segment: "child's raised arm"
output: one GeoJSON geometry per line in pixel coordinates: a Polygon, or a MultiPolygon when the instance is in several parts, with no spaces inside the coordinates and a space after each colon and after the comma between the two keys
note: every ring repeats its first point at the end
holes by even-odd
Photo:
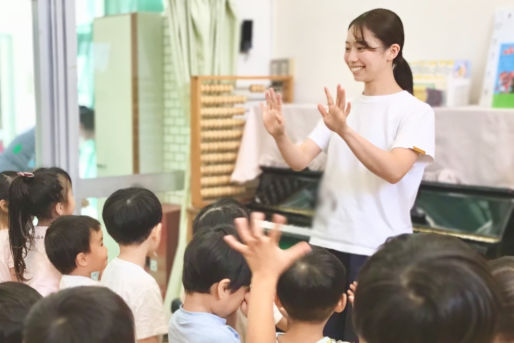
{"type": "Polygon", "coordinates": [[[278,245],[280,237],[279,225],[285,223],[285,218],[277,215],[273,216],[273,221],[277,225],[265,236],[260,223],[264,218],[263,213],[252,213],[250,226],[246,218],[237,218],[235,222],[242,244],[232,236],[225,236],[226,242],[234,249],[240,252],[245,258],[252,272],[251,288],[248,313],[247,343],[276,343],[273,315],[273,304],[278,280],[283,271],[287,269],[294,261],[309,252],[312,248],[305,242],[301,242],[286,250],[280,249],[278,245]]]}

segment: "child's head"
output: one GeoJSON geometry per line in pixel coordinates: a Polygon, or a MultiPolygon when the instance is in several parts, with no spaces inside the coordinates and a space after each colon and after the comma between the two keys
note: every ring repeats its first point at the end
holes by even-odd
{"type": "Polygon", "coordinates": [[[493,336],[499,308],[499,297],[497,287],[485,260],[466,244],[455,238],[431,234],[400,235],[385,243],[365,264],[359,274],[354,306],[354,323],[358,336],[367,343],[444,343],[457,342],[480,343],[490,342],[493,336]]]}
{"type": "Polygon", "coordinates": [[[103,270],[107,263],[107,249],[103,244],[103,235],[100,224],[98,221],[88,216],[73,216],[72,215],[58,217],[49,227],[46,233],[45,240],[45,249],[49,259],[59,272],[66,275],[74,273],[76,275],[90,276],[92,272],[99,272],[103,270]]]}
{"type": "Polygon", "coordinates": [[[63,215],[72,214],[75,208],[75,203],[71,189],[71,180],[68,174],[64,170],[55,167],[53,168],[41,168],[34,171],[34,173],[18,173],[18,176],[13,180],[9,189],[9,237],[16,275],[19,280],[25,280],[24,273],[26,267],[24,259],[34,236],[34,228],[32,222],[35,216],[38,220],[38,224],[45,223],[49,223],[59,216],[63,215]]]}
{"type": "Polygon", "coordinates": [[[135,343],[134,321],[132,312],[122,298],[107,288],[103,287],[90,286],[88,287],[75,287],[62,290],[43,299],[34,306],[27,317],[23,333],[24,343],[49,343],[53,342],[98,343],[108,342],[135,343]]]}
{"type": "Polygon", "coordinates": [[[372,81],[381,75],[385,67],[391,68],[395,79],[399,86],[403,89],[413,93],[413,78],[411,70],[407,62],[403,57],[404,37],[404,31],[402,22],[398,15],[390,10],[378,8],[365,12],[353,20],[348,27],[348,35],[346,43],[345,61],[354,75],[355,80],[366,82],[372,81]]]}
{"type": "Polygon", "coordinates": [[[9,193],[9,188],[13,180],[17,176],[17,172],[11,171],[4,171],[0,173],[0,214],[7,216],[8,211],[9,193]]]}
{"type": "Polygon", "coordinates": [[[311,252],[295,262],[291,267],[282,274],[279,280],[277,288],[277,293],[278,299],[286,311],[290,320],[297,321],[323,323],[328,320],[332,313],[344,310],[346,303],[346,298],[345,293],[347,280],[345,267],[340,260],[327,250],[323,248],[313,247],[311,252]]]}
{"type": "Polygon", "coordinates": [[[234,225],[234,219],[241,217],[249,218],[248,209],[243,204],[232,198],[221,198],[216,201],[202,208],[193,221],[193,233],[195,234],[202,231],[202,230],[211,228],[220,224],[225,224],[234,225]]]}
{"type": "Polygon", "coordinates": [[[498,282],[502,298],[502,309],[499,320],[498,329],[498,337],[497,342],[510,342],[514,341],[514,263],[514,256],[506,256],[490,261],[489,264],[492,273],[497,282],[498,282]]]}
{"type": "Polygon", "coordinates": [[[22,343],[22,338],[23,322],[33,305],[43,297],[35,290],[26,284],[15,282],[5,282],[0,284],[0,342],[7,343],[22,343]]]}
{"type": "Polygon", "coordinates": [[[155,194],[148,190],[143,188],[132,187],[118,190],[109,196],[104,205],[102,214],[105,225],[108,232],[116,242],[122,246],[135,245],[139,245],[148,240],[150,244],[149,248],[150,252],[156,250],[160,241],[162,213],[162,206],[155,194]]]}
{"type": "Polygon", "coordinates": [[[230,248],[224,240],[224,236],[231,235],[238,236],[233,226],[225,224],[217,226],[194,235],[192,240],[188,245],[184,255],[183,284],[187,294],[197,293],[211,295],[213,300],[211,303],[214,313],[221,317],[226,317],[237,310],[243,301],[251,281],[251,273],[247,264],[242,255],[230,248]]]}

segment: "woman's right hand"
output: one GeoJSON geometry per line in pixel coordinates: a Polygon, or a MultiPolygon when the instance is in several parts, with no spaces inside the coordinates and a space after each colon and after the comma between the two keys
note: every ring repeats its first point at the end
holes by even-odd
{"type": "Polygon", "coordinates": [[[261,103],[262,118],[265,127],[269,134],[276,138],[282,136],[285,132],[284,119],[282,113],[282,100],[280,94],[276,94],[273,89],[268,89],[265,94],[266,98],[266,104],[261,103]]]}

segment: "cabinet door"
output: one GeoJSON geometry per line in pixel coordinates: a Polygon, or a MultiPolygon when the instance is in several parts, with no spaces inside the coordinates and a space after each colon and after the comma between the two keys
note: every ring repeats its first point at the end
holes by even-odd
{"type": "Polygon", "coordinates": [[[95,68],[94,72],[95,116],[95,132],[97,156],[98,177],[107,176],[125,175],[134,173],[134,140],[138,141],[134,135],[134,130],[138,128],[134,124],[134,110],[136,106],[133,94],[134,70],[133,55],[134,36],[132,24],[132,15],[126,15],[112,16],[95,19],[93,29],[93,33],[95,68]]]}

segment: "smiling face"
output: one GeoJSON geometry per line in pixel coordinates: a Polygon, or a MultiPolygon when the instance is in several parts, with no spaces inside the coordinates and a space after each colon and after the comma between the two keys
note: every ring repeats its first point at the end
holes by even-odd
{"type": "Polygon", "coordinates": [[[395,44],[387,48],[384,47],[382,42],[369,30],[365,27],[363,27],[361,38],[359,29],[355,30],[353,26],[348,30],[347,38],[345,44],[345,50],[344,59],[353,75],[355,80],[367,83],[372,82],[382,77],[384,73],[392,73],[392,62],[397,53],[396,49],[400,46],[395,44]]]}

